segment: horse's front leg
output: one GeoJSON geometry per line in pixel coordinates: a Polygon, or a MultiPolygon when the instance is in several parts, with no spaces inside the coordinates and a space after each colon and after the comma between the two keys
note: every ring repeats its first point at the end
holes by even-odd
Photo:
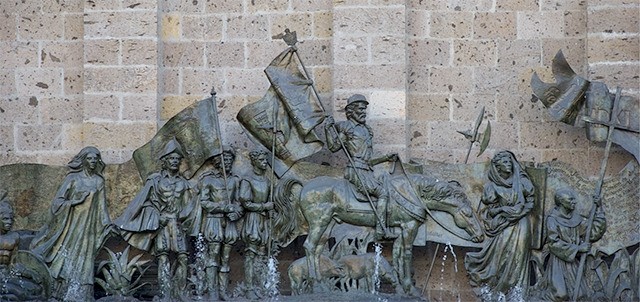
{"type": "Polygon", "coordinates": [[[418,226],[417,221],[409,224],[406,228],[403,228],[401,240],[402,244],[401,271],[402,278],[398,280],[400,282],[403,289],[405,293],[411,296],[420,296],[420,293],[414,285],[413,286],[412,277],[413,261],[412,257],[413,245],[415,238],[417,234],[418,226]]]}

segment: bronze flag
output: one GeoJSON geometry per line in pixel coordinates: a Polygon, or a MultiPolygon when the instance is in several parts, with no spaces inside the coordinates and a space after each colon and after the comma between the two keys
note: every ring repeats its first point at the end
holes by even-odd
{"type": "Polygon", "coordinates": [[[274,143],[276,160],[274,167],[277,174],[282,175],[297,161],[321,150],[322,144],[313,129],[323,121],[324,113],[320,102],[313,91],[312,82],[303,72],[301,64],[296,58],[294,49],[289,47],[274,59],[265,70],[271,85],[263,98],[242,108],[236,117],[240,123],[250,134],[254,138],[267,149],[271,150],[274,143]],[[276,137],[273,136],[275,123],[276,137]]]}
{"type": "Polygon", "coordinates": [[[552,62],[552,70],[556,83],[544,83],[535,72],[531,79],[531,87],[534,95],[547,107],[552,118],[559,121],[572,125],[586,128],[587,138],[594,142],[605,142],[610,127],[614,128],[611,139],[613,143],[618,144],[633,155],[638,163],[640,160],[640,102],[637,98],[624,95],[620,97],[617,111],[613,113],[614,105],[614,97],[604,83],[588,81],[575,73],[566,60],[562,51],[558,51],[552,62]]]}
{"type": "Polygon", "coordinates": [[[218,121],[216,117],[213,99],[207,98],[191,105],[172,117],[156,134],[147,144],[134,151],[133,158],[143,181],[149,175],[161,169],[160,164],[159,157],[166,143],[175,138],[183,147],[186,170],[182,173],[185,177],[190,179],[208,158],[217,155],[221,153],[221,142],[216,130],[216,124],[218,121]]]}

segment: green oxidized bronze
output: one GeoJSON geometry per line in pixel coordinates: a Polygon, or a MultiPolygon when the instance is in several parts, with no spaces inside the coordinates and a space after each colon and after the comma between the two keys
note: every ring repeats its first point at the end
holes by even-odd
{"type": "Polygon", "coordinates": [[[243,210],[238,200],[238,191],[240,184],[240,178],[232,174],[232,166],[236,156],[233,149],[226,147],[222,154],[213,158],[213,169],[200,175],[198,179],[195,210],[200,212],[194,215],[191,235],[195,237],[202,236],[207,246],[205,265],[206,282],[209,299],[216,300],[228,300],[228,288],[230,267],[229,263],[232,246],[240,238],[236,224],[243,214],[243,210]]]}
{"type": "Polygon", "coordinates": [[[47,264],[55,283],[51,294],[56,298],[76,301],[80,301],[93,298],[94,270],[94,262],[97,254],[113,228],[108,212],[105,188],[105,181],[102,175],[105,166],[102,161],[100,151],[94,147],[85,147],[69,162],[68,166],[70,170],[55,196],[50,209],[50,221],[42,227],[31,243],[30,247],[34,254],[40,255],[47,264]]]}
{"type": "Polygon", "coordinates": [[[20,239],[20,235],[16,232],[12,230],[14,219],[14,211],[6,196],[7,191],[0,191],[0,278],[0,300],[5,301],[16,301],[45,300],[50,296],[51,286],[50,272],[44,262],[29,251],[19,251],[20,239]]]}
{"type": "Polygon", "coordinates": [[[191,184],[179,173],[180,166],[184,153],[180,144],[175,139],[169,141],[158,157],[162,164],[162,170],[149,176],[143,188],[129,205],[123,214],[116,221],[117,226],[121,229],[122,236],[129,244],[141,250],[148,251],[158,258],[158,277],[159,293],[162,298],[180,298],[186,296],[188,256],[187,247],[187,238],[183,224],[193,209],[191,201],[191,184]],[[175,258],[175,262],[169,260],[175,258]]]}
{"type": "Polygon", "coordinates": [[[528,215],[534,207],[534,187],[528,175],[512,153],[508,151],[501,151],[493,157],[488,175],[489,182],[485,185],[481,200],[483,206],[480,211],[484,226],[484,230],[487,237],[481,251],[467,254],[465,258],[465,267],[474,286],[487,286],[490,291],[507,293],[514,288],[522,288],[526,294],[529,283],[529,267],[528,260],[530,256],[532,227],[528,215]]]}
{"type": "Polygon", "coordinates": [[[595,142],[607,142],[609,127],[613,127],[612,131],[611,140],[629,152],[640,162],[640,103],[637,98],[627,95],[623,95],[616,97],[609,90],[605,83],[586,80],[575,73],[566,60],[562,51],[558,51],[552,62],[552,70],[557,82],[552,84],[543,82],[535,72],[531,77],[531,87],[535,96],[539,99],[548,110],[553,119],[569,124],[586,128],[588,140],[595,142]]]}
{"type": "Polygon", "coordinates": [[[272,211],[275,205],[270,200],[272,187],[271,181],[266,173],[268,165],[267,152],[262,150],[254,150],[249,153],[249,155],[253,169],[252,173],[242,179],[240,184],[239,199],[245,212],[241,236],[245,244],[245,260],[244,264],[246,293],[246,297],[250,299],[255,299],[263,296],[265,282],[261,277],[261,272],[259,267],[263,267],[267,256],[270,243],[272,230],[271,223],[272,211]],[[263,265],[259,265],[261,261],[263,265]]]}
{"type": "MultiPolygon", "coordinates": [[[[292,260],[288,270],[292,293],[304,296],[328,290],[345,291],[354,298],[372,293],[372,299],[381,297],[380,281],[390,284],[394,295],[383,296],[392,300],[403,295],[422,297],[415,283],[414,246],[432,242],[465,247],[464,268],[479,299],[491,301],[500,299],[571,300],[579,299],[638,300],[640,281],[640,227],[637,223],[640,178],[635,161],[615,177],[604,180],[604,171],[596,184],[560,162],[539,163],[519,162],[511,151],[499,151],[489,163],[455,164],[416,159],[404,164],[396,154],[373,157],[374,129],[366,123],[368,100],[357,93],[347,100],[345,121],[337,122],[325,112],[313,82],[297,52],[295,31],[282,35],[289,46],[265,70],[271,86],[263,98],[242,108],[237,119],[261,146],[250,152],[222,147],[215,96],[195,103],[169,120],[152,140],[134,153],[137,171],[133,162],[107,167],[104,179],[99,150],[87,146],[69,164],[70,172],[54,167],[27,165],[0,167],[3,185],[10,189],[16,205],[12,208],[2,193],[0,204],[0,300],[26,300],[31,299],[92,300],[97,253],[113,229],[107,212],[122,213],[115,222],[121,237],[111,237],[109,249],[126,251],[121,254],[110,252],[111,261],[100,261],[105,285],[111,279],[111,293],[130,296],[143,287],[149,296],[177,300],[201,298],[232,300],[241,296],[252,299],[266,298],[278,276],[265,269],[278,254],[305,234],[304,257],[292,260]],[[348,162],[345,168],[305,162],[324,146],[314,129],[325,120],[326,149],[331,152],[343,151],[348,162]],[[14,217],[21,226],[43,226],[30,245],[34,253],[17,249],[21,245],[28,245],[29,236],[12,231],[14,217]],[[157,278],[138,265],[150,261],[158,264],[157,278]],[[391,261],[385,260],[379,241],[392,243],[391,261]],[[42,218],[40,204],[50,205],[50,222],[42,218]],[[203,253],[192,253],[197,238],[203,241],[203,253]],[[130,246],[144,251],[128,259],[130,246]],[[140,280],[158,280],[153,282],[136,284],[140,280]],[[233,265],[245,267],[231,272],[233,265]]],[[[572,124],[587,123],[589,139],[606,142],[604,170],[612,141],[639,157],[629,143],[638,145],[638,116],[633,101],[619,92],[610,95],[606,86],[577,77],[559,53],[553,63],[557,84],[549,85],[534,77],[531,87],[554,118],[572,124]]],[[[472,145],[478,141],[482,153],[488,146],[490,126],[481,135],[479,128],[483,118],[482,111],[471,131],[461,131],[472,145]]]]}

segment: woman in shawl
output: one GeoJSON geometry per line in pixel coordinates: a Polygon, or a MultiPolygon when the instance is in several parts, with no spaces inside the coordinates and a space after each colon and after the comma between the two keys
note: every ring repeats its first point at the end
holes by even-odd
{"type": "Polygon", "coordinates": [[[34,253],[41,255],[49,267],[55,283],[53,290],[53,296],[58,299],[84,301],[93,300],[94,266],[95,256],[103,244],[112,227],[107,208],[105,189],[105,183],[102,173],[105,166],[98,149],[90,146],[82,149],[67,165],[70,170],[55,196],[50,209],[51,215],[49,223],[45,224],[31,243],[31,248],[34,253]]]}
{"type": "Polygon", "coordinates": [[[481,251],[468,253],[465,258],[465,266],[473,286],[487,286],[490,291],[494,293],[500,292],[505,294],[518,287],[525,292],[529,284],[529,277],[528,262],[530,253],[531,231],[530,221],[527,217],[534,204],[534,187],[528,176],[510,151],[501,151],[493,157],[488,176],[489,182],[485,184],[481,201],[484,205],[480,213],[483,220],[487,237],[485,244],[481,251]]]}

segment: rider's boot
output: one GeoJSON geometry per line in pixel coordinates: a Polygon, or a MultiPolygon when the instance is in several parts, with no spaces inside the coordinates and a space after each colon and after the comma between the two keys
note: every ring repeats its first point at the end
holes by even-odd
{"type": "Polygon", "coordinates": [[[380,197],[377,202],[377,206],[376,206],[379,220],[376,223],[376,231],[375,236],[377,240],[392,240],[398,237],[396,234],[392,233],[388,227],[387,222],[387,197],[380,197]]]}

